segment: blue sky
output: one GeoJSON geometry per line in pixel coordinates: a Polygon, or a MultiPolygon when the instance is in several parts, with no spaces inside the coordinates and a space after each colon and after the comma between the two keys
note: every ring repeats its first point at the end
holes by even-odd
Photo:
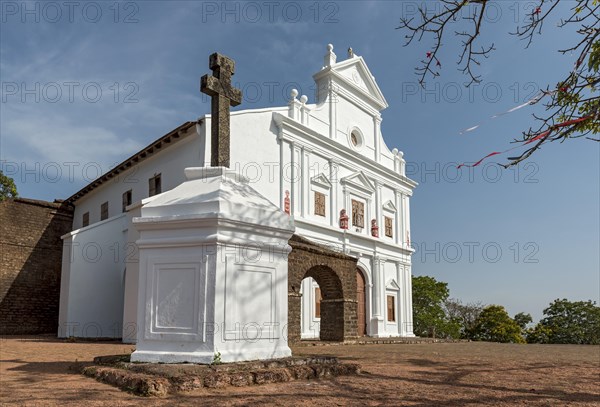
{"type": "Polygon", "coordinates": [[[246,99],[239,109],[285,105],[289,89],[296,87],[314,101],[312,76],[321,66],[327,43],[333,43],[339,60],[344,59],[349,46],[365,59],[390,105],[383,113],[382,129],[387,145],[404,151],[409,175],[420,184],[412,200],[412,239],[417,250],[413,258],[413,274],[428,275],[449,283],[452,298],[506,306],[510,314],[524,310],[539,320],[542,310],[555,298],[600,300],[599,143],[580,140],[547,146],[517,169],[503,170],[493,164],[456,171],[455,162],[475,161],[492,151],[508,148],[509,142],[532,124],[531,113],[543,111],[541,106],[529,107],[502,118],[484,121],[488,117],[524,102],[542,88],[556,83],[572,65],[576,56],[556,53],[574,41],[573,32],[555,27],[562,8],[528,50],[518,38],[509,35],[531,10],[529,2],[497,2],[491,7],[482,44],[494,43],[497,49],[479,68],[483,83],[469,89],[462,86],[466,79],[456,68],[457,39],[448,36],[441,54],[442,76],[419,89],[414,69],[430,46],[427,41],[403,48],[404,34],[396,28],[402,15],[410,15],[421,2],[401,1],[297,2],[208,2],[192,1],[80,2],[70,7],[61,2],[2,2],[0,35],[0,72],[3,93],[0,108],[0,158],[4,172],[14,176],[21,196],[49,200],[68,197],[96,175],[183,122],[207,113],[211,104],[199,92],[199,77],[208,71],[207,56],[216,50],[236,59],[235,82],[244,90],[246,99]],[[475,132],[460,136],[459,131],[483,121],[484,125],[475,132]]]}

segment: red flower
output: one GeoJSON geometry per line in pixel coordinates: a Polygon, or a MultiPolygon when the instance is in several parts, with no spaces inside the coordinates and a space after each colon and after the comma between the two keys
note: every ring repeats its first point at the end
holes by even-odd
{"type": "Polygon", "coordinates": [[[437,61],[436,66],[441,67],[441,65],[440,61],[437,61]]]}
{"type": "Polygon", "coordinates": [[[427,58],[431,58],[432,54],[432,52],[427,52],[426,54],[427,58]]]}
{"type": "Polygon", "coordinates": [[[541,7],[537,7],[535,10],[534,14],[535,14],[539,15],[541,12],[541,7]]]}

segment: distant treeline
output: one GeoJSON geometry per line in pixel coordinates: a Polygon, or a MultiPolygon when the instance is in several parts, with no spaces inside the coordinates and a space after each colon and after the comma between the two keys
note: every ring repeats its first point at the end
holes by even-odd
{"type": "Polygon", "coordinates": [[[519,312],[512,319],[502,305],[485,305],[479,302],[463,304],[460,300],[449,298],[449,290],[446,283],[438,281],[429,276],[413,276],[413,289],[414,333],[420,337],[457,338],[485,341],[520,343],[583,344],[600,344],[600,308],[593,301],[570,301],[566,299],[555,299],[543,312],[544,317],[535,326],[530,314],[519,312]]]}

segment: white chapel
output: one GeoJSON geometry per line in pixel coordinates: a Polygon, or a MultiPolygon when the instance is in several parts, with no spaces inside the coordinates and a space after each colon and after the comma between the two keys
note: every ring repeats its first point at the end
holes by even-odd
{"type": "Polygon", "coordinates": [[[287,106],[230,112],[229,170],[221,167],[210,170],[212,115],[208,114],[173,129],[67,199],[75,208],[72,231],[64,236],[59,324],[59,337],[115,337],[147,350],[138,360],[207,362],[208,358],[164,357],[163,340],[193,352],[198,342],[209,342],[208,335],[220,336],[206,353],[234,351],[228,344],[248,335],[258,344],[251,350],[256,358],[268,357],[259,341],[278,342],[276,356],[287,356],[287,331],[294,322],[302,340],[325,339],[327,313],[334,301],[350,303],[356,324],[351,335],[378,337],[413,337],[412,320],[410,222],[410,198],[417,183],[405,176],[405,161],[401,150],[388,148],[381,132],[382,112],[389,106],[363,58],[349,51],[347,59],[340,61],[329,44],[323,62],[315,67],[316,98],[313,102],[293,89],[287,106]],[[338,286],[345,291],[343,299],[335,299],[328,294],[317,272],[308,272],[298,288],[287,282],[287,253],[294,252],[286,242],[293,236],[353,263],[338,286]],[[282,259],[267,261],[265,248],[258,250],[262,258],[255,263],[250,252],[223,254],[223,270],[205,249],[211,245],[268,241],[281,247],[282,259]],[[287,299],[293,290],[300,302],[299,318],[292,318],[287,299]],[[267,336],[260,336],[263,324],[273,324],[267,336]]]}

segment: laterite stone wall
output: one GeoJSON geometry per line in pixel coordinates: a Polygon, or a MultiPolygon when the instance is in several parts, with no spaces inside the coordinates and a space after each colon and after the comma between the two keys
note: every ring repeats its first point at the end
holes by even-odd
{"type": "Polygon", "coordinates": [[[301,296],[299,292],[302,280],[307,277],[313,277],[320,286],[322,295],[321,308],[320,340],[342,341],[357,337],[357,314],[356,277],[357,259],[344,254],[335,252],[301,237],[295,235],[289,240],[292,250],[288,258],[288,339],[290,343],[298,342],[301,338],[301,296]]]}
{"type": "Polygon", "coordinates": [[[62,241],[60,237],[71,230],[72,226],[73,213],[71,208],[61,203],[54,203],[20,198],[4,200],[0,202],[0,335],[23,334],[56,333],[58,328],[58,318],[62,253],[62,241]]]}

